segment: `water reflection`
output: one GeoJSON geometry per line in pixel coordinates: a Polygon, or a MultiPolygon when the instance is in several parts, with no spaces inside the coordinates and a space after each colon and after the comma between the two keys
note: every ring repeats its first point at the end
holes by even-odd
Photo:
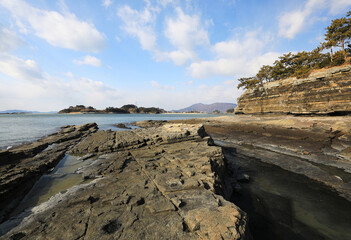
{"type": "Polygon", "coordinates": [[[59,163],[54,169],[51,173],[43,175],[32,188],[22,201],[21,203],[11,215],[14,216],[26,209],[36,206],[47,201],[51,197],[60,192],[65,191],[71,187],[79,184],[87,182],[87,180],[84,180],[81,174],[75,173],[78,169],[90,163],[93,159],[84,160],[86,161],[79,160],[79,157],[73,156],[67,154],[59,163]]]}

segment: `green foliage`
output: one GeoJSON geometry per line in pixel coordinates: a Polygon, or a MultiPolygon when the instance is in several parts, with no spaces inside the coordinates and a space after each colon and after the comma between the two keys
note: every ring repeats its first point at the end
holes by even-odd
{"type": "Polygon", "coordinates": [[[129,112],[123,109],[119,108],[111,107],[107,107],[105,110],[106,112],[111,113],[129,113],[129,112]]]}
{"type": "Polygon", "coordinates": [[[156,114],[165,112],[165,110],[159,108],[153,107],[148,107],[150,108],[144,107],[137,107],[136,105],[130,104],[126,104],[128,105],[125,105],[120,108],[115,108],[111,107],[107,108],[106,109],[107,112],[122,113],[152,113],[156,114]]]}
{"type": "Polygon", "coordinates": [[[248,89],[256,87],[259,82],[256,78],[257,77],[250,77],[248,78],[242,78],[238,79],[240,83],[238,84],[238,88],[244,87],[244,89],[248,89]]]}
{"type": "Polygon", "coordinates": [[[350,43],[351,33],[351,11],[349,11],[346,16],[339,19],[332,20],[332,21],[331,25],[326,28],[327,31],[325,35],[325,41],[322,45],[323,47],[328,49],[332,49],[332,47],[338,47],[342,48],[342,53],[345,59],[347,55],[347,52],[344,45],[350,43]]]}
{"type": "Polygon", "coordinates": [[[344,52],[340,50],[340,51],[335,52],[332,57],[333,61],[331,64],[333,66],[338,66],[344,63],[345,61],[344,52]]]}
{"type": "Polygon", "coordinates": [[[338,19],[332,20],[331,25],[326,28],[325,41],[321,45],[314,50],[310,51],[303,51],[295,54],[290,52],[281,56],[274,62],[272,66],[266,65],[262,66],[255,77],[246,77],[238,79],[239,81],[238,88],[250,89],[264,86],[263,84],[267,82],[277,81],[291,77],[303,78],[308,76],[313,69],[320,69],[325,67],[338,66],[345,62],[347,55],[351,55],[351,11],[349,11],[345,17],[338,19]],[[333,54],[332,47],[338,47],[342,49],[333,54]],[[322,49],[331,49],[331,53],[322,53],[322,49]]]}
{"type": "Polygon", "coordinates": [[[308,75],[313,69],[317,69],[329,66],[331,62],[329,53],[321,53],[319,49],[316,49],[310,52],[303,51],[295,54],[291,53],[285,54],[277,59],[272,66],[265,65],[261,67],[261,68],[255,77],[243,78],[238,79],[240,83],[239,82],[238,88],[244,87],[246,89],[254,88],[259,86],[263,86],[263,83],[275,81],[283,79],[290,77],[295,77],[299,78],[308,76],[308,75]]]}
{"type": "Polygon", "coordinates": [[[59,113],[63,113],[80,112],[95,112],[96,110],[96,109],[90,106],[87,108],[83,105],[77,105],[74,107],[75,106],[70,106],[69,108],[61,110],[60,112],[59,110],[59,113]]]}
{"type": "Polygon", "coordinates": [[[219,110],[215,110],[214,109],[213,114],[219,114],[221,112],[219,110]]]}
{"type": "Polygon", "coordinates": [[[157,114],[165,112],[165,110],[159,108],[153,107],[145,108],[147,107],[140,107],[139,109],[138,107],[138,112],[141,113],[150,113],[157,114]]]}
{"type": "Polygon", "coordinates": [[[136,105],[132,104],[126,104],[128,105],[124,105],[120,108],[125,109],[137,109],[138,107],[136,105]]]}
{"type": "Polygon", "coordinates": [[[229,114],[234,113],[234,108],[230,109],[227,109],[226,112],[227,113],[229,114]]]}
{"type": "Polygon", "coordinates": [[[87,113],[122,113],[120,114],[129,113],[154,113],[154,114],[167,112],[163,109],[158,108],[154,107],[150,107],[148,108],[142,107],[138,108],[137,106],[132,104],[127,104],[129,105],[125,105],[120,108],[114,107],[108,107],[107,106],[105,110],[97,110],[91,106],[87,107],[83,106],[85,105],[80,105],[74,106],[76,107],[70,106],[69,108],[59,111],[59,113],[70,113],[74,112],[87,113]]]}
{"type": "Polygon", "coordinates": [[[83,105],[75,105],[77,106],[74,108],[80,109],[78,108],[83,109],[87,108],[83,105]]]}

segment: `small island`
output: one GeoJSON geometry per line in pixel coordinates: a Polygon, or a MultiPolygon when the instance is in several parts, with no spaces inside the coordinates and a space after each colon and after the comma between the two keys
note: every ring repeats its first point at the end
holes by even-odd
{"type": "Polygon", "coordinates": [[[163,109],[154,107],[137,107],[136,105],[130,104],[126,104],[128,105],[124,105],[120,108],[114,107],[107,107],[103,110],[98,110],[95,108],[91,106],[85,107],[87,106],[82,105],[70,106],[69,108],[63,109],[58,112],[60,114],[111,114],[109,113],[118,114],[156,114],[163,113],[167,112],[163,109]]]}

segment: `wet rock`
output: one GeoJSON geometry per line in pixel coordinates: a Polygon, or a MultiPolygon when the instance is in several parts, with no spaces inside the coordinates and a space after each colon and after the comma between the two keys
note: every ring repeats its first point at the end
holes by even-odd
{"type": "Polygon", "coordinates": [[[45,173],[49,171],[56,166],[59,161],[64,157],[67,150],[83,138],[97,130],[97,125],[94,123],[76,126],[69,126],[63,127],[61,131],[32,143],[14,147],[4,152],[0,152],[0,222],[2,222],[8,217],[10,213],[20,202],[25,195],[39,178],[45,173]],[[51,148],[47,148],[50,144],[51,148]]]}
{"type": "Polygon", "coordinates": [[[163,125],[168,121],[162,120],[149,120],[145,121],[142,121],[134,122],[133,125],[138,126],[143,128],[158,127],[163,125]]]}
{"type": "Polygon", "coordinates": [[[116,127],[123,129],[131,129],[131,128],[126,126],[126,125],[122,123],[118,123],[117,125],[116,123],[116,127]]]}
{"type": "MultiPolygon", "coordinates": [[[[351,116],[313,116],[315,117],[273,116],[241,115],[240,116],[230,117],[226,116],[213,118],[190,120],[194,123],[203,123],[207,133],[215,140],[215,143],[229,149],[236,154],[256,158],[266,163],[272,164],[289,171],[302,175],[326,185],[338,194],[351,202],[351,191],[347,186],[351,181],[351,148],[350,144],[351,140],[351,116]],[[340,176],[341,179],[335,177],[334,175],[340,176]]],[[[228,166],[229,170],[234,174],[240,173],[229,161],[228,166]]],[[[189,120],[181,120],[176,123],[182,123],[189,122],[189,120]]]]}
{"type": "Polygon", "coordinates": [[[250,176],[244,173],[239,173],[236,177],[237,181],[240,182],[249,182],[250,180],[250,176]]]}
{"type": "Polygon", "coordinates": [[[203,126],[194,124],[165,124],[158,127],[117,132],[107,131],[100,131],[89,134],[84,138],[72,144],[71,153],[82,155],[87,154],[96,154],[96,158],[90,163],[79,169],[79,173],[95,180],[82,185],[75,186],[50,198],[49,201],[33,208],[24,215],[19,215],[12,218],[0,225],[0,233],[4,239],[24,232],[29,239],[43,239],[59,237],[65,239],[244,239],[249,236],[247,229],[247,219],[246,214],[219,194],[231,194],[231,187],[226,182],[226,164],[221,148],[208,145],[208,138],[203,138],[199,135],[203,130],[203,126]]]}
{"type": "Polygon", "coordinates": [[[82,160],[83,161],[93,157],[97,155],[93,153],[89,153],[91,154],[87,154],[79,158],[79,160],[82,160]]]}
{"type": "Polygon", "coordinates": [[[238,183],[234,183],[233,185],[233,189],[235,193],[239,193],[239,195],[242,191],[242,188],[240,184],[238,183]]]}

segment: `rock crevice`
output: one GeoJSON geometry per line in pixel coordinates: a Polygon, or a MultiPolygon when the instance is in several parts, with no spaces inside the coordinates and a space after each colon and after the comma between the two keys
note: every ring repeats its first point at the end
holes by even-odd
{"type": "Polygon", "coordinates": [[[97,125],[94,123],[75,126],[65,126],[58,132],[35,142],[19,146],[6,150],[0,152],[0,223],[8,217],[10,212],[18,205],[25,195],[42,175],[54,168],[61,159],[65,156],[66,152],[75,144],[90,134],[97,131],[97,125]]]}
{"type": "Polygon", "coordinates": [[[226,164],[220,147],[209,146],[210,139],[206,134],[202,125],[194,124],[166,124],[161,126],[150,128],[116,132],[110,131],[99,131],[88,134],[85,138],[79,140],[71,146],[68,153],[78,155],[90,162],[77,171],[85,179],[93,179],[91,183],[73,187],[50,198],[50,205],[46,202],[30,210],[29,215],[13,217],[0,226],[4,239],[14,237],[21,233],[28,238],[39,239],[55,238],[55,236],[66,239],[249,239],[246,214],[219,194],[230,195],[231,189],[225,185],[226,164]],[[89,160],[90,155],[93,160],[89,160]]]}

